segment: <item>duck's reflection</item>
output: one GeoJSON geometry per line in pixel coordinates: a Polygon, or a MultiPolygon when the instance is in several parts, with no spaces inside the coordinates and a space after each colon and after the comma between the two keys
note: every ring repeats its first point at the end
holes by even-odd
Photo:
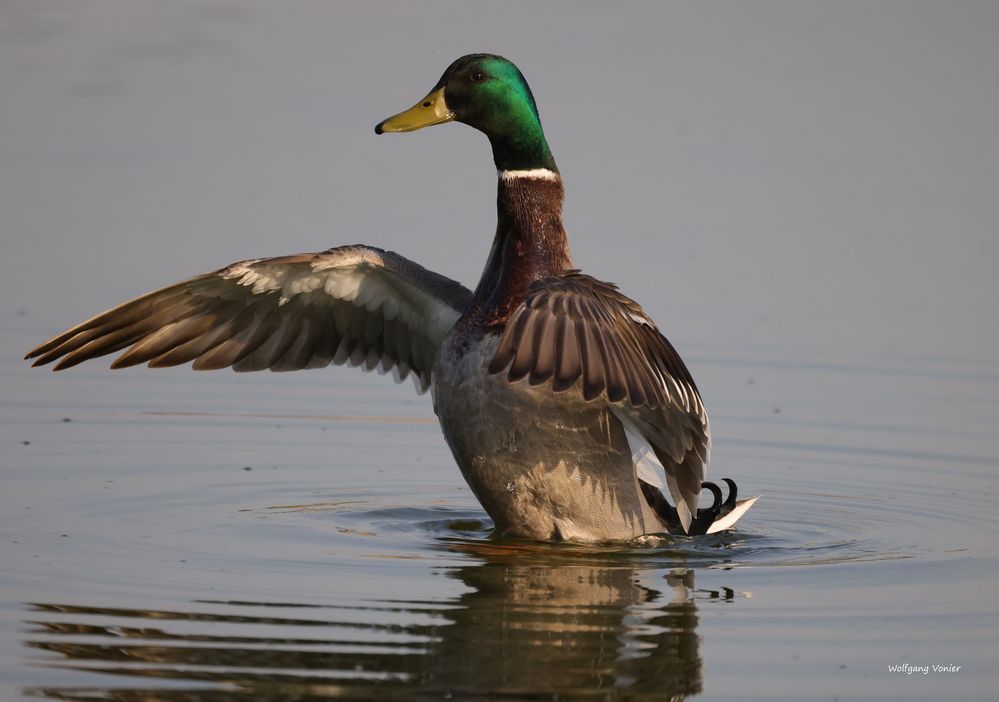
{"type": "Polygon", "coordinates": [[[682,698],[701,691],[701,667],[696,630],[697,619],[693,593],[693,571],[684,568],[671,571],[661,583],[662,591],[641,585],[633,563],[608,564],[607,559],[573,556],[553,562],[550,552],[533,564],[520,547],[506,550],[486,545],[477,549],[486,556],[481,565],[459,569],[453,574],[473,590],[458,600],[459,607],[448,614],[454,629],[440,638],[434,657],[446,662],[450,683],[459,691],[488,690],[516,693],[560,693],[619,689],[633,695],[646,692],[658,699],[682,698]]]}
{"type": "Polygon", "coordinates": [[[448,572],[471,589],[454,600],[432,603],[369,602],[350,607],[240,602],[199,603],[196,612],[164,611],[32,604],[26,646],[60,656],[42,659],[47,664],[134,678],[113,687],[88,686],[35,688],[28,693],[63,700],[218,700],[277,699],[453,697],[459,699],[489,695],[524,698],[590,695],[598,698],[680,699],[700,692],[702,683],[692,571],[684,568],[667,571],[659,589],[640,584],[640,571],[627,559],[532,554],[530,547],[507,547],[490,543],[458,545],[476,561],[448,572]],[[152,679],[172,681],[164,688],[152,679]]]}

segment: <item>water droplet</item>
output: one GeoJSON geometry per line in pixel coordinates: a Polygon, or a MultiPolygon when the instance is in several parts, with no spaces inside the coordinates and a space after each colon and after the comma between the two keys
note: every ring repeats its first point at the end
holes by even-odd
{"type": "Polygon", "coordinates": [[[508,492],[513,492],[515,487],[513,481],[510,481],[506,483],[505,488],[508,492]]]}

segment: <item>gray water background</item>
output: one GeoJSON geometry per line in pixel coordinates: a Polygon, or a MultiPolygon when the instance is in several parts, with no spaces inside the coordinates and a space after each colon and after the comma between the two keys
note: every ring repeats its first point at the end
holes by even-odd
{"type": "Polygon", "coordinates": [[[220,700],[475,696],[741,699],[993,699],[998,680],[996,469],[999,462],[999,342],[996,226],[999,221],[999,6],[994,3],[509,3],[7,2],[0,14],[0,698],[220,700]],[[373,124],[421,98],[453,58],[472,51],[499,52],[518,62],[531,84],[567,187],[566,220],[576,264],[639,300],[686,358],[712,416],[712,477],[735,476],[744,492],[765,495],[732,535],[650,549],[578,549],[497,540],[450,458],[425,396],[345,368],[276,375],[134,369],[112,373],[99,361],[56,375],[21,361],[28,347],[135,294],[238,260],[362,242],[390,248],[472,286],[480,273],[495,223],[495,179],[485,139],[460,125],[376,138],[373,124]],[[960,664],[956,673],[889,673],[888,665],[960,664]]]}

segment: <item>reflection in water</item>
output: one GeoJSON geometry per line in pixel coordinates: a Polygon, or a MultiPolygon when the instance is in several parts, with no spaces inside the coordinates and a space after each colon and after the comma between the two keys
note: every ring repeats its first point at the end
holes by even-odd
{"type": "Polygon", "coordinates": [[[524,564],[519,549],[499,550],[485,545],[492,552],[486,564],[459,569],[455,575],[474,590],[462,597],[449,616],[455,625],[452,635],[443,637],[435,650],[448,662],[449,674],[457,690],[493,690],[514,693],[598,692],[626,688],[630,695],[647,692],[659,699],[683,698],[701,690],[701,669],[696,632],[697,619],[692,595],[693,571],[685,569],[674,570],[664,583],[668,594],[638,585],[633,565],[579,562],[524,564]]]}
{"type": "MultiPolygon", "coordinates": [[[[679,699],[699,693],[702,683],[692,571],[683,567],[668,572],[661,591],[640,586],[634,563],[594,557],[539,557],[532,563],[528,547],[464,542],[456,548],[473,552],[476,562],[447,572],[471,591],[445,602],[371,602],[340,606],[211,601],[195,603],[190,612],[74,606],[38,603],[30,605],[28,647],[61,656],[41,661],[48,665],[122,676],[172,681],[169,686],[146,684],[109,687],[34,688],[28,694],[63,700],[235,700],[273,698],[304,700],[341,696],[371,699],[441,697],[469,698],[485,694],[521,699],[568,695],[604,699],[625,688],[629,698],[679,699]]],[[[731,598],[731,593],[707,593],[711,597],[731,598]]]]}

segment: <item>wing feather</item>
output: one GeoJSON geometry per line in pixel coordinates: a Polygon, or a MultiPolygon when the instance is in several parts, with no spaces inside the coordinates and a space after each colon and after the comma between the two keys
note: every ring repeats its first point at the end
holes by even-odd
{"type": "Polygon", "coordinates": [[[39,366],[57,361],[56,370],[126,349],[112,364],[112,369],[147,363],[151,368],[192,363],[198,371],[230,367],[237,371],[270,370],[283,371],[348,364],[382,372],[392,371],[401,380],[416,372],[420,389],[427,389],[434,357],[444,337],[467,306],[472,294],[459,283],[432,272],[395,253],[367,246],[344,246],[317,253],[248,260],[146,294],[100,314],[42,343],[26,355],[39,366]]]}
{"type": "MultiPolygon", "coordinates": [[[[266,325],[267,316],[249,308],[254,314],[250,323],[214,348],[199,357],[192,366],[194,370],[215,370],[233,366],[257,349],[269,336],[273,331],[274,327],[266,325]]],[[[124,356],[114,363],[118,367],[124,356]]]]}
{"type": "Polygon", "coordinates": [[[578,386],[585,402],[607,402],[615,416],[630,430],[647,441],[666,470],[666,484],[686,529],[697,509],[697,501],[709,458],[710,430],[706,413],[691,376],[675,350],[637,303],[618,292],[616,287],[571,270],[558,276],[535,282],[524,302],[516,308],[500,339],[489,369],[493,373],[504,372],[511,383],[527,377],[532,386],[551,381],[553,392],[563,392],[578,386]]]}
{"type": "Polygon", "coordinates": [[[605,360],[608,369],[607,386],[607,397],[610,402],[619,402],[629,398],[633,404],[642,404],[637,399],[639,395],[635,388],[634,384],[637,377],[637,372],[630,362],[629,354],[622,346],[617,336],[613,335],[605,335],[605,360]]]}
{"type": "Polygon", "coordinates": [[[554,341],[556,320],[550,315],[539,315],[535,322],[532,348],[533,364],[530,370],[529,385],[539,385],[551,379],[554,373],[555,361],[555,346],[554,341]]]}
{"type": "Polygon", "coordinates": [[[555,335],[553,341],[555,348],[555,366],[553,370],[554,379],[553,388],[555,392],[562,392],[573,386],[578,380],[582,373],[578,349],[575,338],[575,326],[573,320],[566,315],[567,309],[564,305],[564,300],[561,300],[562,304],[561,308],[556,304],[556,313],[561,309],[562,313],[556,316],[555,325],[555,335]]]}

